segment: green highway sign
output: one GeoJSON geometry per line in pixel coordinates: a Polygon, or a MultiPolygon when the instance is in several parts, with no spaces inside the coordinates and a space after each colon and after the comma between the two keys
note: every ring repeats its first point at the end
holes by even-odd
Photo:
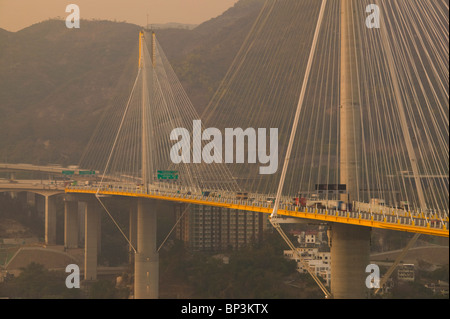
{"type": "Polygon", "coordinates": [[[178,180],[178,176],[179,172],[177,171],[166,171],[158,170],[157,173],[157,177],[158,179],[167,180],[178,180]]]}
{"type": "Polygon", "coordinates": [[[65,170],[61,172],[63,173],[61,174],[68,175],[74,175],[75,172],[73,171],[65,170]]]}
{"type": "Polygon", "coordinates": [[[81,171],[80,169],[79,174],[80,175],[95,175],[95,171],[81,171]]]}

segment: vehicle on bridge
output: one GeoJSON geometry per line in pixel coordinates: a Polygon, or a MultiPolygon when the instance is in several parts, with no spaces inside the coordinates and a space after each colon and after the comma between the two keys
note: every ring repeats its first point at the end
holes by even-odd
{"type": "Polygon", "coordinates": [[[246,192],[237,192],[236,195],[236,199],[243,200],[248,200],[248,193],[246,192]]]}
{"type": "Polygon", "coordinates": [[[400,204],[398,208],[401,209],[406,210],[404,211],[409,211],[410,207],[410,206],[408,201],[400,201],[400,204]]]}

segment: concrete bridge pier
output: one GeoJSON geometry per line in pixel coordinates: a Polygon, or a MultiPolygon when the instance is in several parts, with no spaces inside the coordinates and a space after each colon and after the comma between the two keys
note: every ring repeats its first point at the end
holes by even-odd
{"type": "Polygon", "coordinates": [[[137,245],[137,201],[135,200],[131,200],[130,202],[129,219],[129,238],[131,245],[129,245],[129,262],[130,264],[134,264],[134,257],[135,259],[133,247],[134,248],[136,249],[137,245]]]}
{"type": "Polygon", "coordinates": [[[84,274],[84,280],[97,280],[98,247],[98,243],[100,216],[101,206],[96,200],[86,201],[85,218],[85,251],[84,274]]]}
{"type": "Polygon", "coordinates": [[[28,206],[30,206],[34,207],[36,204],[36,194],[31,192],[26,192],[26,202],[28,206]]]}
{"type": "Polygon", "coordinates": [[[366,286],[365,282],[368,275],[365,271],[366,267],[370,264],[370,248],[371,228],[338,223],[333,223],[331,227],[331,292],[334,299],[367,299],[369,290],[366,286]]]}
{"type": "Polygon", "coordinates": [[[137,210],[137,251],[135,255],[134,293],[134,299],[157,299],[159,296],[159,255],[157,251],[156,233],[157,229],[157,216],[156,203],[157,202],[145,199],[138,199],[137,210]]]}
{"type": "Polygon", "coordinates": [[[54,196],[46,194],[45,196],[44,194],[45,202],[45,238],[45,244],[48,245],[55,245],[56,243],[56,208],[54,196]]]}
{"type": "Polygon", "coordinates": [[[78,201],[74,200],[70,200],[70,198],[65,198],[64,205],[64,246],[67,248],[78,248],[79,236],[78,210],[78,201]]]}

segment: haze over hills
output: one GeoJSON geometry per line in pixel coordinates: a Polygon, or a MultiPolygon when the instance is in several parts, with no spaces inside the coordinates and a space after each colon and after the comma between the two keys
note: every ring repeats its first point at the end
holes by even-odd
{"type": "Polygon", "coordinates": [[[44,164],[50,162],[76,162],[76,155],[80,150],[103,107],[112,96],[117,77],[123,70],[135,47],[132,35],[138,32],[138,26],[108,22],[85,22],[83,28],[73,32],[65,28],[61,21],[52,20],[40,23],[15,33],[9,33],[5,39],[0,40],[3,45],[0,55],[0,111],[2,115],[0,119],[0,132],[3,137],[0,141],[1,161],[15,162],[20,161],[44,164]]]}
{"type": "MultiPolygon", "coordinates": [[[[125,95],[129,90],[136,73],[137,65],[139,26],[122,22],[98,21],[83,21],[81,29],[67,29],[62,20],[47,20],[16,32],[0,29],[0,137],[0,162],[20,162],[40,164],[55,163],[66,165],[77,163],[105,108],[116,99],[125,95]]],[[[157,37],[193,103],[201,113],[223,77],[258,13],[264,0],[242,0],[222,15],[204,23],[192,30],[175,28],[157,30],[157,37]]]]}

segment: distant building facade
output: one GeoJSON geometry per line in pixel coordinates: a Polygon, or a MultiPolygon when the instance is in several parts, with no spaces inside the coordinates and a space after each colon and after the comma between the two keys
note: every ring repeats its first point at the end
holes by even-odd
{"type": "Polygon", "coordinates": [[[331,256],[327,238],[325,235],[326,231],[322,229],[318,231],[305,231],[294,234],[297,238],[299,245],[296,249],[297,253],[296,254],[291,250],[284,250],[284,257],[288,259],[295,260],[297,263],[297,271],[301,273],[307,273],[308,269],[317,276],[322,278],[326,281],[326,285],[330,286],[331,278],[331,256]],[[300,255],[301,259],[307,264],[307,268],[301,261],[298,255],[300,255]]]}
{"type": "Polygon", "coordinates": [[[197,205],[192,204],[188,207],[183,204],[175,206],[177,221],[186,209],[187,209],[183,217],[179,222],[176,230],[177,238],[186,243],[192,251],[221,252],[231,250],[236,250],[259,242],[262,238],[263,233],[268,225],[268,215],[263,213],[243,211],[220,207],[197,205]]]}
{"type": "Polygon", "coordinates": [[[414,282],[415,278],[415,268],[414,264],[402,264],[404,265],[399,265],[397,271],[397,279],[400,281],[407,281],[414,282]]]}

